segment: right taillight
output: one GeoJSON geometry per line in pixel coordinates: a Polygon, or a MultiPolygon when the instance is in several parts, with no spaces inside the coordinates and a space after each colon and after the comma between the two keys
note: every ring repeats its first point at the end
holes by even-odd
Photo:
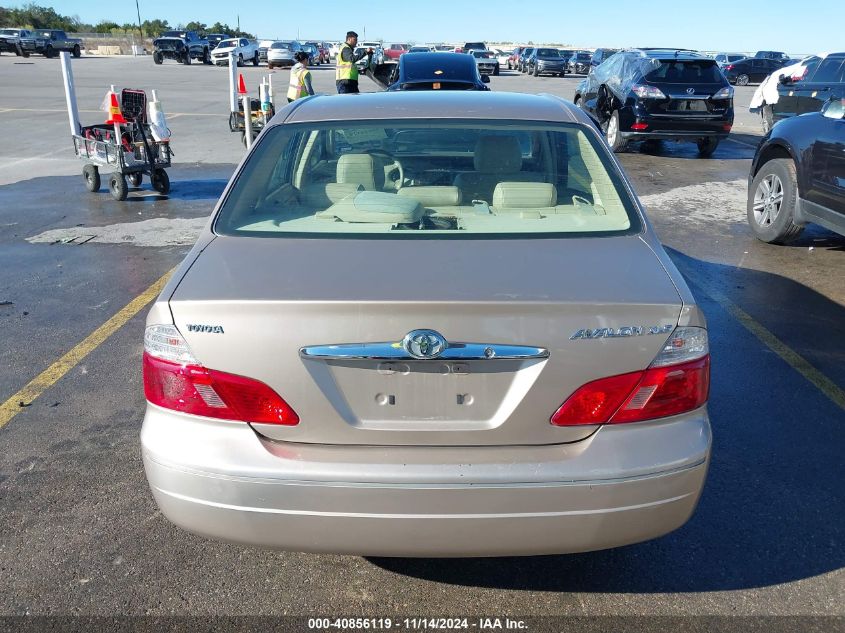
{"type": "Polygon", "coordinates": [[[729,71],[734,69],[734,65],[732,64],[728,64],[730,65],[726,65],[723,70],[725,70],[729,71]]]}
{"type": "Polygon", "coordinates": [[[261,381],[204,367],[195,360],[179,331],[173,325],[157,325],[146,328],[145,337],[145,347],[143,357],[143,379],[146,399],[151,403],[164,408],[189,414],[235,421],[295,426],[299,423],[299,418],[290,406],[270,387],[261,381]]]}
{"type": "Polygon", "coordinates": [[[676,415],[699,408],[706,403],[709,393],[709,347],[706,329],[694,327],[682,327],[675,330],[649,368],[642,371],[604,378],[585,384],[569,397],[551,418],[551,424],[558,426],[589,425],[638,422],[676,415]]]}

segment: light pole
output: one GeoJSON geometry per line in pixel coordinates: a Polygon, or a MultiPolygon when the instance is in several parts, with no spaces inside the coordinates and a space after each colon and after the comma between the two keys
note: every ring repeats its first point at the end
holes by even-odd
{"type": "Polygon", "coordinates": [[[141,20],[140,13],[139,4],[138,0],[135,0],[136,4],[136,8],[137,14],[138,19],[139,33],[143,41],[143,39],[144,35],[143,33],[141,20]]]}

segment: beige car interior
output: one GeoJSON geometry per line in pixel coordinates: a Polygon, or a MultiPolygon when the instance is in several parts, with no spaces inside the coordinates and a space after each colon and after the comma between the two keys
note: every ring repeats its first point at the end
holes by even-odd
{"type": "Polygon", "coordinates": [[[583,229],[592,222],[601,230],[625,229],[629,224],[627,213],[607,172],[588,140],[581,133],[573,134],[579,141],[572,144],[566,167],[566,190],[561,190],[548,180],[556,175],[523,170],[523,152],[517,137],[491,134],[478,137],[473,158],[474,171],[456,174],[451,185],[420,185],[404,179],[387,178],[392,171],[403,173],[401,164],[384,152],[348,152],[337,158],[334,182],[324,182],[331,162],[312,159],[308,153],[317,151],[316,134],[311,133],[295,166],[294,185],[283,185],[257,205],[255,211],[271,212],[271,207],[285,210],[286,219],[276,219],[275,226],[301,230],[330,230],[326,225],[332,222],[366,225],[351,230],[366,231],[368,227],[418,224],[425,218],[453,218],[459,228],[499,231],[508,230],[528,230],[520,226],[526,220],[559,219],[552,223],[564,227],[552,230],[583,229]]]}

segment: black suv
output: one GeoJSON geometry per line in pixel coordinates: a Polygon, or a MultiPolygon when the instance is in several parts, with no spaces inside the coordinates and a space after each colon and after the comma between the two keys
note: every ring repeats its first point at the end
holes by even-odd
{"type": "Polygon", "coordinates": [[[752,82],[757,83],[761,82],[772,73],[784,66],[786,62],[784,60],[763,58],[744,58],[737,61],[724,65],[722,70],[730,83],[741,86],[745,86],[752,82]]]}
{"type": "Polygon", "coordinates": [[[776,125],[758,146],[749,177],[747,209],[748,222],[756,237],[768,243],[787,243],[797,238],[807,223],[815,223],[845,236],[845,99],[839,98],[825,102],[822,111],[792,118],[776,125]]]}
{"type": "Polygon", "coordinates": [[[567,59],[563,57],[558,49],[552,48],[537,48],[528,61],[528,73],[536,77],[545,74],[550,74],[561,77],[565,77],[567,65],[567,59]]]}
{"type": "Polygon", "coordinates": [[[820,58],[812,59],[807,63],[803,78],[797,81],[790,76],[782,76],[777,89],[779,98],[775,104],[763,106],[762,117],[770,124],[796,115],[819,111],[828,100],[845,98],[845,51],[820,58]]]}
{"type": "Polygon", "coordinates": [[[621,151],[629,141],[665,139],[696,142],[701,156],[711,155],[721,139],[728,136],[734,120],[733,91],[714,60],[692,51],[661,49],[633,49],[618,53],[596,68],[577,86],[574,101],[600,123],[613,150],[621,151]]]}
{"type": "Polygon", "coordinates": [[[591,66],[592,53],[584,51],[577,51],[569,61],[571,72],[585,75],[589,73],[591,66]]]}
{"type": "Polygon", "coordinates": [[[391,61],[376,65],[374,69],[369,70],[365,73],[381,87],[389,92],[413,90],[466,90],[489,91],[487,84],[490,80],[489,76],[480,74],[475,59],[472,55],[456,53],[415,53],[400,56],[398,62],[391,61]]]}

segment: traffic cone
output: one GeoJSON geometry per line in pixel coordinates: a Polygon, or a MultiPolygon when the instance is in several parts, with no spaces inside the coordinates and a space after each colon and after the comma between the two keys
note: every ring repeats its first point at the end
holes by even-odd
{"type": "Polygon", "coordinates": [[[244,79],[242,74],[239,73],[238,88],[238,94],[241,95],[246,95],[248,94],[246,88],[244,79]]]}
{"type": "Polygon", "coordinates": [[[110,104],[108,110],[108,117],[105,124],[123,124],[127,123],[121,111],[117,96],[114,92],[110,92],[110,104]]]}

